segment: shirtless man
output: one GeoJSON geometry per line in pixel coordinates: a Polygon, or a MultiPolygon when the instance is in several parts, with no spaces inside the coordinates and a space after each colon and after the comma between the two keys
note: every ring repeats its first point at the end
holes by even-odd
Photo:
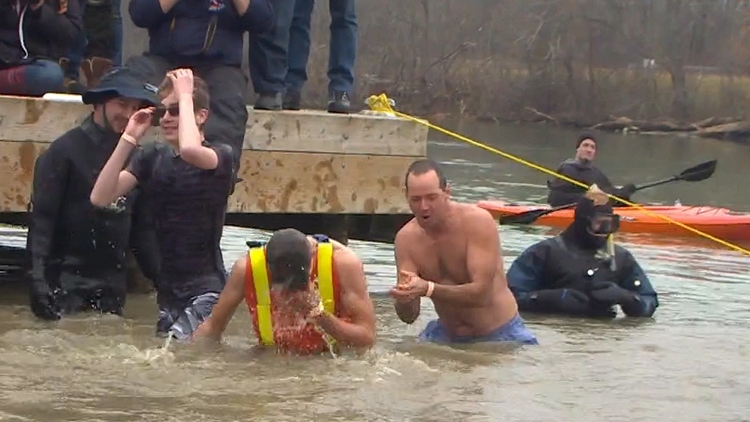
{"type": "Polygon", "coordinates": [[[429,297],[433,302],[439,318],[430,322],[420,335],[420,339],[440,343],[467,343],[493,341],[508,341],[526,344],[538,344],[536,337],[528,330],[518,313],[517,303],[507,285],[495,221],[488,212],[472,205],[460,204],[450,199],[450,188],[440,167],[433,160],[423,159],[411,164],[405,176],[406,195],[414,217],[395,236],[395,257],[398,273],[398,283],[389,293],[395,300],[395,309],[400,319],[407,324],[413,323],[420,315],[421,297],[429,297]]]}
{"type": "Polygon", "coordinates": [[[321,235],[307,236],[294,229],[284,229],[275,232],[265,246],[256,246],[234,264],[231,274],[210,316],[194,333],[193,339],[206,338],[219,341],[238,305],[245,300],[251,315],[255,331],[261,345],[276,347],[279,351],[302,355],[316,354],[328,351],[332,345],[336,348],[349,347],[359,350],[369,349],[375,342],[375,319],[374,308],[369,296],[362,262],[353,251],[340,243],[321,235]],[[264,305],[263,297],[270,290],[264,305]]]}

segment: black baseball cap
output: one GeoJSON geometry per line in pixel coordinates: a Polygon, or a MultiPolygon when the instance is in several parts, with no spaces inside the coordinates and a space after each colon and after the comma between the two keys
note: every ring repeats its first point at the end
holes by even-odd
{"type": "Polygon", "coordinates": [[[266,261],[268,266],[270,282],[273,285],[283,285],[291,289],[302,290],[307,287],[310,275],[312,255],[311,249],[306,235],[296,229],[288,228],[276,231],[266,245],[266,261]]]}

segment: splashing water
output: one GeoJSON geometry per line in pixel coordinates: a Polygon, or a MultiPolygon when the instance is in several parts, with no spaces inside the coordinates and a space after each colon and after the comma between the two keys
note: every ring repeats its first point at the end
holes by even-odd
{"type": "Polygon", "coordinates": [[[175,354],[169,350],[173,336],[168,335],[163,346],[158,348],[151,348],[144,350],[140,350],[131,345],[121,345],[121,348],[133,349],[133,358],[125,359],[125,363],[144,363],[151,366],[155,366],[160,363],[169,364],[173,362],[175,358],[175,354]]]}

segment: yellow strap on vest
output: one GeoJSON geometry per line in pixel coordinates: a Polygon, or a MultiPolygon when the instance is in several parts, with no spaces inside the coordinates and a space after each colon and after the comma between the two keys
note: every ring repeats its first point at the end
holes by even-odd
{"type": "Polygon", "coordinates": [[[249,257],[251,264],[256,300],[256,312],[260,335],[259,342],[265,345],[273,345],[274,341],[271,310],[270,285],[266,266],[265,251],[263,247],[252,248],[249,252],[249,257]]]}
{"type": "MultiPolygon", "coordinates": [[[[274,340],[271,308],[270,285],[266,264],[264,247],[251,248],[249,253],[256,299],[256,310],[260,336],[259,342],[264,345],[270,346],[274,344],[274,340]]],[[[336,309],[333,281],[333,243],[319,243],[317,253],[317,266],[318,288],[325,311],[335,315],[336,309]]]]}
{"type": "Polygon", "coordinates": [[[318,243],[317,260],[317,266],[318,288],[325,310],[331,314],[335,314],[335,302],[333,282],[333,247],[332,243],[318,243]]]}

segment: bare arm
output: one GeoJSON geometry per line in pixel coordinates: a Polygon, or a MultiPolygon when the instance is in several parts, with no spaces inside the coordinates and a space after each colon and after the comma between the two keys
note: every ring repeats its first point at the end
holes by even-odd
{"type": "Polygon", "coordinates": [[[316,319],[316,323],[326,332],[342,344],[357,348],[369,348],[373,346],[375,339],[375,319],[374,308],[367,290],[366,278],[362,263],[350,250],[346,255],[342,254],[336,264],[339,282],[341,314],[347,317],[351,322],[346,321],[331,314],[324,312],[316,319]]]}
{"type": "Polygon", "coordinates": [[[235,262],[227,282],[219,297],[217,302],[212,311],[210,316],[197,328],[192,337],[193,339],[204,338],[220,341],[221,337],[233,315],[236,309],[245,297],[245,288],[244,283],[247,258],[243,257],[235,262]]]}
{"type": "Polygon", "coordinates": [[[500,243],[495,221],[488,212],[482,210],[477,212],[465,221],[464,228],[469,239],[467,254],[467,267],[470,279],[467,283],[459,285],[453,285],[435,284],[432,296],[433,300],[464,306],[474,306],[488,302],[491,298],[494,279],[498,270],[502,270],[502,264],[497,264],[500,258],[500,243]]]}
{"type": "MultiPolygon", "coordinates": [[[[404,226],[396,235],[394,242],[394,248],[397,276],[402,271],[408,271],[414,273],[418,273],[418,269],[410,255],[408,247],[410,241],[409,238],[408,226],[404,226]]],[[[409,300],[401,300],[397,299],[394,304],[395,309],[399,319],[408,324],[412,324],[420,316],[421,302],[421,297],[409,300]]]]}
{"type": "Polygon", "coordinates": [[[92,204],[99,207],[107,207],[117,198],[124,195],[132,190],[137,184],[137,180],[135,176],[128,171],[122,170],[127,160],[135,148],[133,144],[121,138],[109,159],[102,169],[96,181],[91,193],[90,198],[92,204]]]}
{"type": "Polygon", "coordinates": [[[202,136],[195,119],[194,108],[192,94],[189,95],[185,94],[180,96],[179,101],[179,128],[178,130],[180,155],[185,161],[194,166],[201,169],[208,170],[216,169],[219,163],[219,158],[215,150],[202,145],[202,136]]]}

